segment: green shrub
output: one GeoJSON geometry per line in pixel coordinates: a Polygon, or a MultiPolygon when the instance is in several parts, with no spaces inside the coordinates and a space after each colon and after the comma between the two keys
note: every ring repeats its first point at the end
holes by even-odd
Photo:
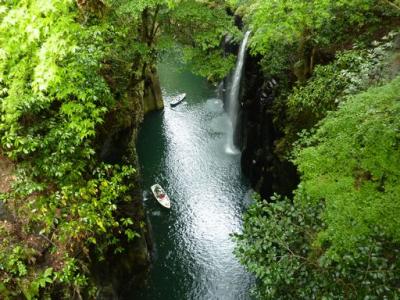
{"type": "Polygon", "coordinates": [[[0,7],[0,109],[0,132],[2,153],[12,159],[16,165],[14,186],[10,192],[2,195],[1,199],[10,216],[0,222],[0,294],[2,298],[18,298],[35,299],[49,296],[56,285],[64,290],[63,296],[71,298],[85,289],[91,290],[92,283],[88,276],[89,248],[96,244],[96,257],[100,260],[108,249],[118,249],[120,239],[126,231],[130,238],[134,237],[130,224],[124,223],[116,213],[118,203],[129,200],[134,170],[129,166],[108,165],[100,163],[95,152],[96,128],[103,123],[106,112],[115,105],[111,91],[101,75],[101,61],[106,55],[108,42],[106,38],[111,28],[100,23],[83,26],[76,21],[82,17],[74,1],[2,1],[0,7]]]}
{"type": "Polygon", "coordinates": [[[235,251],[241,262],[259,279],[255,294],[264,299],[397,299],[400,295],[398,276],[400,269],[400,226],[398,217],[400,213],[400,149],[399,136],[400,122],[398,116],[400,112],[400,77],[383,86],[371,88],[365,92],[350,97],[340,105],[338,110],[329,114],[314,133],[302,138],[302,146],[297,146],[295,162],[301,173],[301,183],[296,191],[293,204],[290,200],[275,196],[269,202],[258,199],[245,215],[243,233],[236,235],[237,246],[235,251]]]}

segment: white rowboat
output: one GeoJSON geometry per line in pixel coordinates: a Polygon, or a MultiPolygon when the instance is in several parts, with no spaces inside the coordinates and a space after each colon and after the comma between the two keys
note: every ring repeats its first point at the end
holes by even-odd
{"type": "Polygon", "coordinates": [[[171,107],[175,107],[176,106],[183,101],[186,97],[186,93],[181,93],[183,94],[180,94],[174,97],[174,99],[170,104],[171,107]]]}
{"type": "Polygon", "coordinates": [[[168,196],[162,187],[158,184],[155,184],[151,186],[151,191],[152,189],[153,194],[158,202],[163,206],[167,208],[170,208],[171,206],[170,200],[168,196]]]}

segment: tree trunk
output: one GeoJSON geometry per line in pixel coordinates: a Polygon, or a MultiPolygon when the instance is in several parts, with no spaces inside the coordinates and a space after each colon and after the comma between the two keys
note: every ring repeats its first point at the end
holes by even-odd
{"type": "Polygon", "coordinates": [[[164,106],[159,78],[157,73],[156,62],[156,55],[153,54],[157,52],[154,48],[154,43],[156,39],[157,33],[157,18],[160,7],[158,5],[153,13],[148,10],[150,9],[145,9],[142,14],[142,22],[141,35],[142,41],[148,48],[147,50],[149,54],[150,60],[145,62],[143,68],[144,91],[143,100],[143,109],[145,114],[150,111],[162,109],[164,106]]]}

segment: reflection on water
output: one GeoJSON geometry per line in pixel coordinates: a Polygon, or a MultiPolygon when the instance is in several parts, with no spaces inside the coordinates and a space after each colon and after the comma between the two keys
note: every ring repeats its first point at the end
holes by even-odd
{"type": "Polygon", "coordinates": [[[143,289],[129,292],[126,299],[174,299],[248,299],[251,278],[243,269],[232,254],[234,245],[229,235],[240,230],[244,201],[248,193],[248,186],[240,171],[240,155],[227,155],[224,149],[229,122],[221,101],[215,98],[214,88],[208,85],[205,81],[186,72],[177,72],[174,65],[163,64],[159,70],[166,103],[165,111],[153,113],[147,116],[140,134],[138,148],[145,189],[157,182],[163,186],[171,198],[172,206],[170,210],[164,209],[153,199],[148,191],[145,194],[145,204],[152,225],[156,249],[156,255],[147,287],[143,289]],[[187,93],[187,101],[174,108],[170,108],[168,104],[172,96],[183,92],[187,93]]]}

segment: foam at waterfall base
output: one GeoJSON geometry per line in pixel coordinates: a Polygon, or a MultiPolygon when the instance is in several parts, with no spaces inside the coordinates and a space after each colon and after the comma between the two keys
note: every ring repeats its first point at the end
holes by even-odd
{"type": "Polygon", "coordinates": [[[240,154],[240,150],[238,149],[233,145],[226,145],[225,150],[225,151],[227,154],[236,155],[240,154]]]}

